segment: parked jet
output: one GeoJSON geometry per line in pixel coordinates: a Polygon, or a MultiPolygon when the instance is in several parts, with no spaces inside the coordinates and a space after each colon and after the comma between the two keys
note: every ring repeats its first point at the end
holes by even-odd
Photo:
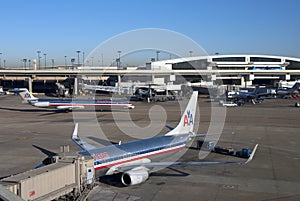
{"type": "Polygon", "coordinates": [[[282,97],[284,97],[288,95],[299,94],[300,84],[299,82],[296,82],[293,86],[292,88],[288,89],[279,89],[281,88],[276,89],[276,95],[282,97]]]}
{"type": "Polygon", "coordinates": [[[72,140],[84,150],[78,153],[79,155],[90,156],[94,157],[94,167],[97,176],[111,175],[122,172],[121,181],[125,186],[139,184],[147,180],[151,171],[156,171],[153,169],[158,167],[175,166],[207,165],[226,164],[246,164],[252,160],[258,145],[255,146],[251,155],[247,161],[243,162],[176,162],[172,161],[168,162],[159,162],[162,158],[167,159],[167,157],[186,148],[189,143],[191,142],[194,137],[201,137],[209,135],[221,135],[219,134],[197,134],[193,132],[196,111],[198,92],[193,92],[189,102],[182,116],[178,125],[174,129],[170,128],[171,131],[163,136],[158,136],[146,139],[112,145],[100,148],[98,148],[81,140],[78,135],[78,122],[76,125],[72,135],[72,140]]]}
{"type": "Polygon", "coordinates": [[[87,91],[100,92],[118,93],[126,94],[129,95],[127,94],[132,94],[132,89],[129,87],[119,87],[109,86],[93,85],[81,84],[83,90],[87,91]]]}
{"type": "Polygon", "coordinates": [[[276,93],[276,91],[275,89],[267,88],[262,88],[256,87],[253,91],[249,92],[242,91],[236,92],[226,92],[227,96],[226,99],[236,100],[234,101],[238,103],[238,104],[248,102],[250,102],[254,104],[259,103],[261,103],[264,99],[273,98],[276,93]]]}
{"type": "Polygon", "coordinates": [[[78,99],[43,99],[34,97],[26,88],[20,88],[22,89],[17,89],[18,92],[21,97],[25,103],[28,103],[36,107],[48,108],[50,107],[55,108],[58,110],[69,111],[77,109],[83,109],[86,107],[94,106],[95,107],[99,107],[102,109],[113,109],[111,108],[121,109],[125,108],[126,109],[132,109],[135,107],[133,104],[126,102],[128,101],[106,100],[100,100],[78,99]]]}

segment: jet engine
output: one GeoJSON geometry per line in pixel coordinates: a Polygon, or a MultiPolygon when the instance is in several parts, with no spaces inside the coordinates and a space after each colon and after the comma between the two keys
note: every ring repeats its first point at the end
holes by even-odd
{"type": "Polygon", "coordinates": [[[49,107],[50,103],[48,102],[37,102],[33,104],[35,105],[33,106],[40,107],[49,107]]]}
{"type": "Polygon", "coordinates": [[[149,173],[147,169],[143,167],[138,167],[123,173],[122,177],[121,178],[122,183],[127,186],[132,185],[140,184],[141,183],[147,180],[149,176],[149,173]]]}
{"type": "Polygon", "coordinates": [[[80,109],[84,109],[84,106],[58,106],[57,109],[62,110],[71,110],[80,109]]]}

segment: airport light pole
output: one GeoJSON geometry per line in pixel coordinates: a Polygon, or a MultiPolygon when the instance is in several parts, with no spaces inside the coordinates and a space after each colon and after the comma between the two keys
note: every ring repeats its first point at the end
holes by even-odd
{"type": "Polygon", "coordinates": [[[6,60],[4,58],[3,63],[3,68],[5,68],[6,64],[6,60]]]}
{"type": "Polygon", "coordinates": [[[84,54],[86,53],[82,52],[83,56],[82,64],[83,62],[82,66],[84,66],[84,58],[85,60],[84,54]]]}
{"type": "Polygon", "coordinates": [[[189,51],[190,58],[191,56],[192,58],[192,55],[193,51],[189,51]]]}
{"type": "Polygon", "coordinates": [[[29,58],[28,63],[28,68],[30,71],[31,65],[31,60],[29,58]]]}
{"type": "Polygon", "coordinates": [[[67,67],[67,58],[66,60],[67,56],[64,56],[65,60],[65,67],[67,67]]]}
{"type": "Polygon", "coordinates": [[[44,68],[46,69],[47,68],[46,63],[46,55],[48,54],[44,53],[43,56],[44,54],[44,68]]]}
{"type": "Polygon", "coordinates": [[[24,68],[26,71],[26,65],[27,59],[23,59],[24,64],[24,68]]]}
{"type": "Polygon", "coordinates": [[[76,52],[78,55],[78,59],[77,64],[78,62],[77,66],[78,68],[80,64],[79,59],[79,55],[81,51],[77,50],[76,52]]]}
{"type": "Polygon", "coordinates": [[[38,50],[37,52],[38,56],[38,69],[40,69],[40,53],[42,52],[38,50]]]}
{"type": "Polygon", "coordinates": [[[1,57],[2,53],[0,51],[0,69],[2,66],[1,61],[1,57]]]}
{"type": "Polygon", "coordinates": [[[74,71],[74,66],[75,58],[71,58],[71,63],[74,71]]]}
{"type": "Polygon", "coordinates": [[[156,51],[156,61],[159,61],[159,55],[160,51],[156,51]]]}
{"type": "Polygon", "coordinates": [[[118,63],[117,67],[120,67],[121,65],[120,54],[121,56],[121,51],[120,50],[116,52],[118,52],[118,58],[117,62],[118,60],[117,65],[118,63]]]}

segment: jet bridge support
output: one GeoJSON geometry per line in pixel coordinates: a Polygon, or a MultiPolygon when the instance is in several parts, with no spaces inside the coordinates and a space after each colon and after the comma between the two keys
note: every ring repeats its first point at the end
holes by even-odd
{"type": "Polygon", "coordinates": [[[28,78],[28,88],[29,92],[33,93],[32,92],[32,83],[33,81],[30,75],[28,78]]]}

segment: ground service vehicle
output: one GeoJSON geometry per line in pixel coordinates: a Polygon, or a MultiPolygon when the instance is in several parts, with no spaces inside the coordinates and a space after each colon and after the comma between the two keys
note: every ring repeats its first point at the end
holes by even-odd
{"type": "Polygon", "coordinates": [[[213,142],[209,141],[202,140],[198,140],[197,143],[197,149],[202,149],[206,151],[212,151],[214,148],[215,144],[213,142]]]}
{"type": "Polygon", "coordinates": [[[217,146],[215,147],[214,148],[214,152],[217,153],[230,155],[234,155],[234,153],[235,153],[233,148],[229,147],[223,147],[217,146]]]}
{"type": "Polygon", "coordinates": [[[237,151],[236,154],[237,157],[248,158],[249,158],[250,154],[251,156],[252,150],[253,149],[248,148],[244,148],[240,151],[237,151]]]}

